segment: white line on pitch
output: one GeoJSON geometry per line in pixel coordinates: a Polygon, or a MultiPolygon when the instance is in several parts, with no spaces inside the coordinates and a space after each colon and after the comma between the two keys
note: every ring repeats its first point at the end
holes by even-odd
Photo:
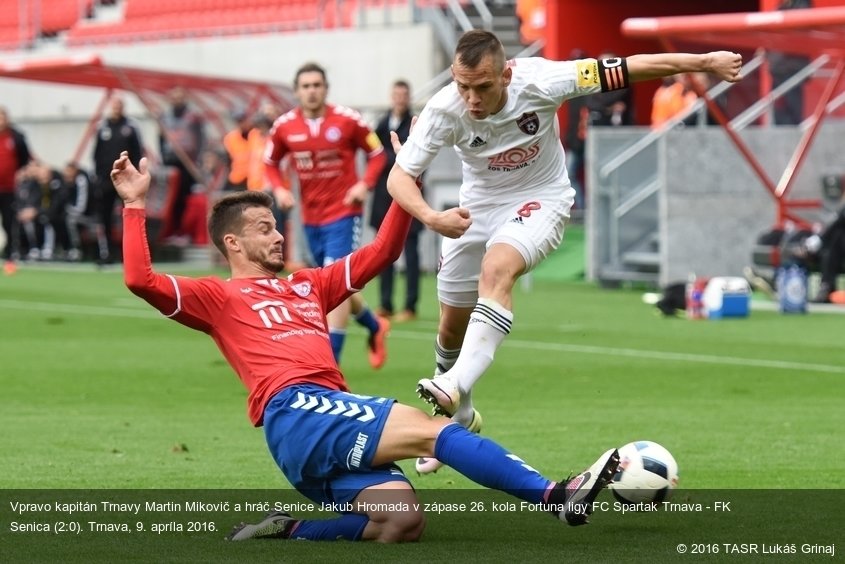
{"type": "MultiPolygon", "coordinates": [[[[645,359],[710,364],[755,367],[828,373],[845,374],[845,366],[804,363],[791,361],[759,359],[725,356],[660,351],[557,343],[548,343],[510,339],[504,342],[505,346],[527,349],[645,359]]],[[[72,314],[153,319],[157,318],[164,319],[162,315],[150,310],[42,302],[34,302],[0,299],[0,308],[72,314]]],[[[404,330],[391,330],[391,337],[433,342],[434,331],[418,332],[404,330]]]]}
{"type": "Polygon", "coordinates": [[[67,304],[44,302],[33,302],[18,300],[5,300],[0,300],[0,308],[54,313],[59,314],[77,314],[85,316],[100,316],[146,318],[152,319],[163,316],[150,309],[139,309],[121,308],[75,304],[67,304]]]}
{"type": "MultiPolygon", "coordinates": [[[[790,361],[772,360],[688,353],[676,353],[663,351],[632,349],[558,343],[549,343],[511,339],[503,341],[505,346],[527,349],[633,358],[711,364],[770,368],[788,370],[796,370],[829,373],[845,374],[845,367],[836,365],[813,364],[790,361]]],[[[391,330],[391,338],[405,338],[433,342],[434,337],[432,333],[421,334],[416,332],[391,330]]]]}

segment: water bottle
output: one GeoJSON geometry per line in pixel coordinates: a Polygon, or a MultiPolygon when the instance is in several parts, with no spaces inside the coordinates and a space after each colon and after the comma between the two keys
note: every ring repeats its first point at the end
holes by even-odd
{"type": "Polygon", "coordinates": [[[781,313],[807,313],[808,289],[808,278],[806,270],[799,265],[795,264],[792,264],[781,267],[778,272],[777,284],[779,303],[781,313]]]}
{"type": "Polygon", "coordinates": [[[693,274],[691,274],[688,281],[687,286],[686,313],[688,319],[704,319],[703,291],[706,284],[706,280],[698,278],[693,274]]]}

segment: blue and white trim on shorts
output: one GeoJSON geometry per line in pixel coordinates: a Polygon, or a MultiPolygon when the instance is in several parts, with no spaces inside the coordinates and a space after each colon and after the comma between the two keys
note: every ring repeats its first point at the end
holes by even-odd
{"type": "Polygon", "coordinates": [[[343,503],[350,501],[363,489],[390,481],[407,481],[400,468],[394,464],[373,467],[372,463],[388,416],[395,400],[390,398],[366,396],[344,392],[310,384],[303,384],[289,387],[276,393],[265,408],[264,421],[265,435],[271,454],[291,484],[303,494],[315,501],[343,503]]]}

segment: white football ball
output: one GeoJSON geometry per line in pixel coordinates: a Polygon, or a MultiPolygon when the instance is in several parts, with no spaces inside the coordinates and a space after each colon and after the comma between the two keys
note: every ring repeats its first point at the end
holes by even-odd
{"type": "Polygon", "coordinates": [[[659,502],[668,500],[678,483],[678,465],[671,453],[661,445],[651,441],[634,441],[619,448],[620,462],[618,469],[609,486],[614,496],[618,501],[628,504],[659,502]]]}

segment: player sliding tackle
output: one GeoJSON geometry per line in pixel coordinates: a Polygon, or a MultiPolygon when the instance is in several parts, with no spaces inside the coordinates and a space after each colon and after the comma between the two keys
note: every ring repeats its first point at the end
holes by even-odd
{"type": "Polygon", "coordinates": [[[146,238],[145,202],[151,179],[144,158],[137,170],[124,152],[115,163],[110,176],[123,202],[125,282],[129,289],[169,318],[210,335],[248,391],[248,414],[255,427],[263,426],[268,448],[292,486],[318,504],[340,508],[340,517],[324,520],[298,520],[284,512],[273,512],[257,524],[237,526],[228,539],[269,538],[373,540],[384,542],[419,540],[426,522],[415,492],[395,461],[419,457],[437,457],[480,485],[502,490],[530,503],[542,505],[570,526],[586,524],[595,497],[608,483],[620,463],[616,449],[610,449],[582,474],[559,482],[548,479],[491,440],[472,433],[447,418],[431,416],[388,398],[352,395],[333,357],[325,316],[399,257],[412,217],[394,203],[373,242],[325,268],[303,269],[283,279],[276,276],[284,268],[283,237],[276,229],[269,196],[261,192],[240,192],[222,198],[214,205],[209,222],[211,239],[230,264],[231,276],[226,281],[215,277],[191,278],[158,274],[153,270],[146,238]]]}
{"type": "MultiPolygon", "coordinates": [[[[437,283],[441,315],[435,346],[435,376],[419,380],[418,393],[435,406],[435,413],[449,415],[472,431],[479,431],[482,419],[472,405],[471,390],[491,362],[497,349],[513,326],[512,290],[518,278],[538,265],[561,244],[575,193],[568,178],[556,120],[557,108],[568,98],[629,87],[630,82],[689,72],[711,72],[721,79],[733,82],[740,80],[741,56],[723,51],[704,54],[652,54],[602,60],[550,61],[539,57],[506,61],[501,43],[490,31],[472,30],[460,37],[452,63],[453,82],[433,97],[424,108],[390,174],[387,188],[396,201],[429,228],[444,235],[437,283]],[[463,179],[458,207],[440,212],[433,210],[421,196],[413,181],[426,169],[440,150],[452,145],[462,160],[463,179]]],[[[417,461],[418,472],[434,472],[441,464],[437,460],[422,458],[417,461]]]]}

